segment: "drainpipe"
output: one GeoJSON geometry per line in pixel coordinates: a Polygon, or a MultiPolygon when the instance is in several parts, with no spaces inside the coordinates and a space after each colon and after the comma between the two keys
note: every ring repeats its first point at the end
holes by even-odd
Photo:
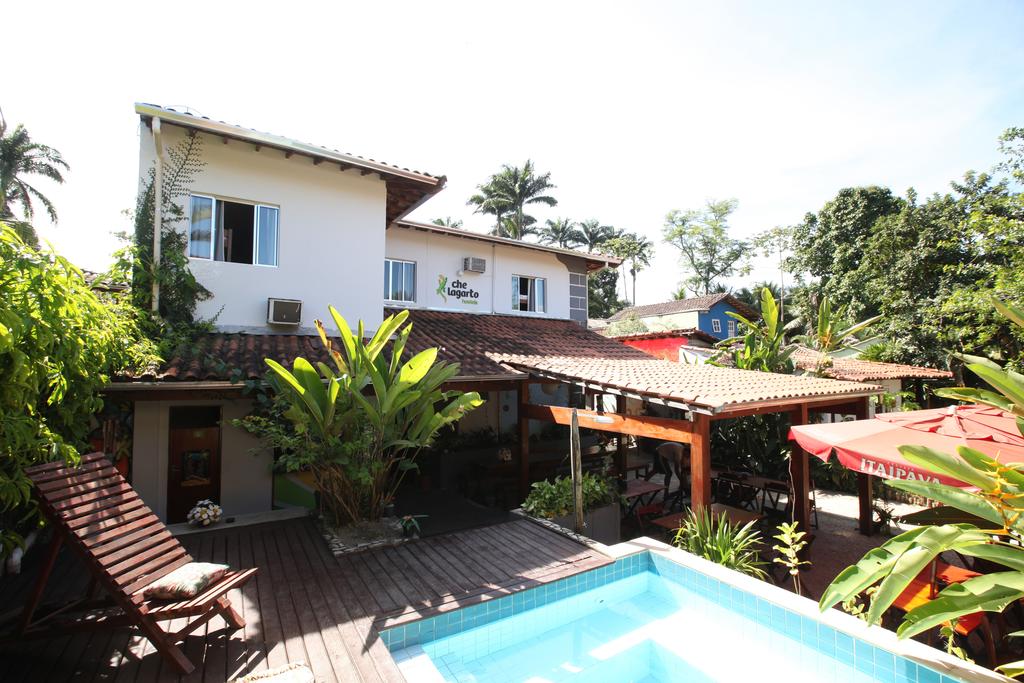
{"type": "Polygon", "coordinates": [[[161,257],[162,209],[162,154],[163,150],[161,130],[161,120],[155,116],[152,120],[152,131],[154,140],[155,154],[154,196],[153,255],[152,268],[153,274],[151,300],[151,310],[154,315],[158,315],[160,288],[159,290],[158,274],[161,257]]]}

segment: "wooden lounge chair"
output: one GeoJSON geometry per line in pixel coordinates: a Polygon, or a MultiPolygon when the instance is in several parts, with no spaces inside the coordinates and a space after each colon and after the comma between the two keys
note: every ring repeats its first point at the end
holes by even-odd
{"type": "Polygon", "coordinates": [[[230,571],[192,598],[173,601],[148,599],[143,595],[147,585],[194,560],[101,452],[84,456],[77,468],[62,462],[37,465],[26,470],[41,510],[55,531],[44,565],[23,612],[17,634],[22,637],[58,635],[62,631],[136,624],[159,652],[179,673],[188,674],[195,668],[176,643],[219,613],[234,630],[245,625],[226,597],[229,590],[242,586],[255,575],[257,568],[230,571]],[[90,570],[91,579],[87,597],[34,619],[40,599],[61,547],[65,541],[90,570]],[[87,610],[84,615],[60,626],[52,619],[59,613],[67,613],[74,609],[87,610]],[[158,622],[195,617],[176,632],[167,632],[158,622]],[[98,589],[106,593],[106,599],[92,600],[98,589]]]}

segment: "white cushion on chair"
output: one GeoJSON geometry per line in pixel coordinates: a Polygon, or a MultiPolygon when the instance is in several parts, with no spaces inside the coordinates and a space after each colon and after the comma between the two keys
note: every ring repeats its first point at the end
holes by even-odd
{"type": "Polygon", "coordinates": [[[144,594],[146,598],[161,599],[183,599],[192,598],[196,596],[212,583],[223,577],[230,568],[226,565],[200,562],[191,562],[177,569],[155,581],[145,588],[144,594]]]}

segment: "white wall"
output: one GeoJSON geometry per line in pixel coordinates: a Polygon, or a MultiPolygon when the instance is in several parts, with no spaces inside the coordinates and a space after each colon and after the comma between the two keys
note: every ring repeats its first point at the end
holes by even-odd
{"type": "MultiPolygon", "coordinates": [[[[387,229],[386,257],[416,262],[416,302],[411,304],[392,303],[397,306],[478,313],[491,313],[527,315],[569,319],[569,269],[555,254],[396,227],[387,229]],[[512,311],[512,275],[546,278],[546,313],[532,313],[512,311]],[[478,298],[456,298],[448,295],[447,302],[437,291],[441,275],[447,277],[449,289],[457,279],[479,294],[478,298]],[[463,257],[472,256],[487,259],[486,274],[462,273],[463,257]]],[[[382,274],[378,274],[379,288],[383,293],[382,274]]]]}
{"type": "Polygon", "coordinates": [[[273,479],[271,471],[272,453],[250,434],[231,425],[233,419],[242,418],[252,410],[251,400],[194,400],[190,401],[136,401],[134,405],[134,425],[132,475],[132,486],[161,519],[166,519],[169,437],[169,408],[173,406],[196,405],[220,405],[222,409],[221,440],[221,492],[219,501],[226,516],[269,511],[272,507],[273,479]]]}
{"type": "Polygon", "coordinates": [[[699,328],[699,311],[688,311],[680,313],[661,316],[655,316],[640,318],[643,321],[650,331],[667,331],[679,329],[695,328],[699,328]]]}
{"type": "MultiPolygon", "coordinates": [[[[252,144],[199,134],[202,140],[201,159],[206,165],[189,186],[194,193],[279,206],[279,251],[277,268],[190,258],[190,268],[200,282],[214,294],[213,298],[199,304],[197,312],[204,319],[217,315],[216,325],[223,330],[294,331],[291,327],[266,325],[268,297],[303,300],[302,328],[312,331],[314,318],[327,319],[329,303],[338,308],[349,321],[364,320],[371,330],[381,321],[386,194],[386,184],[375,175],[362,176],[357,170],[340,171],[338,165],[325,162],[317,166],[310,158],[296,155],[287,160],[281,150],[264,148],[257,152],[252,144]]],[[[156,158],[151,131],[142,123],[140,130],[140,178],[147,178],[156,158]]],[[[164,125],[163,136],[165,151],[185,138],[187,132],[178,126],[164,125]]],[[[184,232],[188,228],[186,219],[177,226],[184,232]]],[[[188,214],[188,197],[180,202],[188,214]]]]}

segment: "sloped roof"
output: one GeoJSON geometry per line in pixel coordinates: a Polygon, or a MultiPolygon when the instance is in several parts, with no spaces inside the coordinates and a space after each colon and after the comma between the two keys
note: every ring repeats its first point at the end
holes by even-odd
{"type": "Polygon", "coordinates": [[[490,243],[566,256],[583,260],[586,264],[588,271],[599,270],[607,266],[616,267],[621,264],[622,259],[608,255],[584,252],[492,235],[456,228],[406,220],[395,221],[392,225],[399,228],[441,234],[463,239],[475,240],[490,243]]]}
{"type": "Polygon", "coordinates": [[[692,311],[706,311],[723,300],[731,305],[742,315],[751,319],[759,318],[759,313],[746,304],[727,293],[717,293],[702,296],[654,304],[628,307],[616,313],[608,318],[609,322],[613,322],[632,317],[641,318],[667,315],[692,311]]]}
{"type": "MultiPolygon", "coordinates": [[[[871,361],[854,358],[833,357],[829,366],[824,369],[824,374],[835,379],[861,382],[894,379],[951,379],[954,375],[949,371],[910,365],[871,361]]],[[[810,348],[798,347],[791,357],[798,369],[810,372],[816,370],[822,354],[810,348]]]]}
{"type": "MultiPolygon", "coordinates": [[[[410,309],[409,318],[413,325],[407,349],[410,354],[437,346],[440,359],[461,364],[460,379],[524,379],[528,374],[581,383],[633,395],[676,402],[707,413],[766,403],[800,402],[880,393],[880,387],[817,377],[777,374],[704,365],[687,365],[659,359],[586,329],[569,320],[410,309]]],[[[172,386],[175,382],[259,379],[267,373],[264,358],[271,357],[289,368],[298,355],[314,362],[327,361],[317,337],[300,335],[209,334],[181,349],[161,368],[143,379],[162,381],[172,386]]]]}
{"type": "Polygon", "coordinates": [[[286,155],[297,154],[311,157],[315,163],[329,162],[340,165],[341,170],[358,169],[364,175],[375,173],[386,182],[387,190],[386,217],[388,223],[398,219],[410,212],[444,187],[447,178],[324,147],[302,142],[282,136],[263,132],[154,104],[136,103],[135,108],[137,114],[148,124],[155,116],[167,123],[221,137],[225,140],[234,139],[250,143],[257,146],[284,150],[286,155]]]}
{"type": "Polygon", "coordinates": [[[664,331],[627,334],[613,334],[609,333],[608,328],[602,328],[600,333],[609,338],[622,342],[645,340],[666,339],[678,337],[685,337],[691,339],[698,339],[706,342],[710,344],[716,344],[721,340],[703,331],[696,328],[682,328],[664,331]]]}

